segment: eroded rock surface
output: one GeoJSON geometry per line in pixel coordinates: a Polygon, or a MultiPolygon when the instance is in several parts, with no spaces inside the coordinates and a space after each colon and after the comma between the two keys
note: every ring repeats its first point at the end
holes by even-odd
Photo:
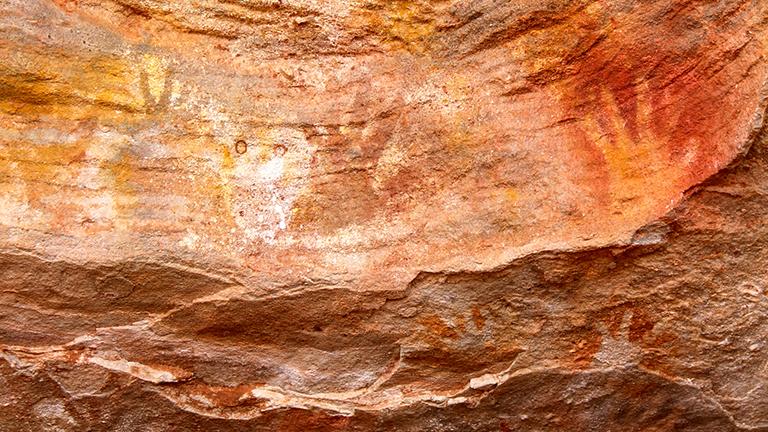
{"type": "Polygon", "coordinates": [[[768,84],[768,2],[697,0],[532,1],[230,0],[9,0],[0,4],[0,368],[0,429],[10,431],[262,430],[267,431],[768,430],[768,224],[768,135],[763,130],[768,84]]]}

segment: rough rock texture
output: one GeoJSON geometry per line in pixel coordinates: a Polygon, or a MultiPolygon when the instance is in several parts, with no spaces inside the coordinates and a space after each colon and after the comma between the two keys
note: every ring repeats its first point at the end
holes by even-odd
{"type": "Polygon", "coordinates": [[[567,431],[672,430],[727,431],[768,429],[768,135],[763,128],[768,88],[768,1],[762,0],[178,0],[5,0],[0,3],[0,353],[0,431],[567,431]]]}

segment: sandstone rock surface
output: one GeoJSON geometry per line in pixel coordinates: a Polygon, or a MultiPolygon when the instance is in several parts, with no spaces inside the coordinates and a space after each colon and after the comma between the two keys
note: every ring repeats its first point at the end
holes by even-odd
{"type": "Polygon", "coordinates": [[[414,0],[6,0],[0,3],[0,364],[0,431],[569,431],[768,430],[768,134],[763,126],[768,93],[768,2],[762,0],[414,0]]]}

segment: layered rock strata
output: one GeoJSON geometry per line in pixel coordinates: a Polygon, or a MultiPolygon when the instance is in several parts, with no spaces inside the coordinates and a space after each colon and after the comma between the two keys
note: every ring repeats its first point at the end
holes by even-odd
{"type": "Polygon", "coordinates": [[[768,430],[768,247],[768,135],[763,130],[768,84],[768,3],[760,0],[584,1],[182,0],[6,0],[0,6],[0,269],[0,427],[1,431],[263,430],[267,431],[768,430]]]}

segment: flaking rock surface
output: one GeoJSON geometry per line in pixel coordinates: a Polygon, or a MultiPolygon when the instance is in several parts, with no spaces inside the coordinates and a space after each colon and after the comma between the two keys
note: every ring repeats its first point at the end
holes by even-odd
{"type": "Polygon", "coordinates": [[[0,378],[0,431],[709,431],[768,430],[768,134],[763,127],[768,89],[768,2],[761,0],[433,0],[7,0],[0,2],[0,378]]]}

